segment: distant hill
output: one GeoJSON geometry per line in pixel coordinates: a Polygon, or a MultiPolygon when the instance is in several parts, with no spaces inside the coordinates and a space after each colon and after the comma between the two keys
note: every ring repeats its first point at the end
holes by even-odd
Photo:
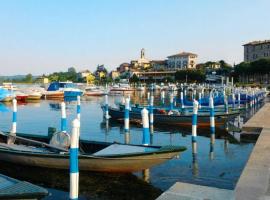
{"type": "MultiPolygon", "coordinates": [[[[5,76],[0,75],[0,80],[1,82],[5,80],[14,80],[14,81],[18,80],[18,81],[23,79],[27,76],[25,75],[19,75],[5,76]]],[[[40,76],[33,76],[33,80],[34,79],[38,77],[40,76]]]]}

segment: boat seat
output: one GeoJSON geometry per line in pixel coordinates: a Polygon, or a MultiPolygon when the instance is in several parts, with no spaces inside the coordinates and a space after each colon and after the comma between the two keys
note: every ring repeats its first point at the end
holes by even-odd
{"type": "Polygon", "coordinates": [[[149,147],[128,145],[120,144],[113,144],[109,146],[93,154],[93,155],[98,156],[116,155],[121,154],[128,154],[137,153],[152,152],[157,151],[157,148],[149,147]]]}

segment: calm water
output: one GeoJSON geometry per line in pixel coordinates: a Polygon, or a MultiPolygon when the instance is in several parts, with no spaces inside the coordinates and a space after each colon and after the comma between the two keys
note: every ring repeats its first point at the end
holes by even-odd
{"type": "MultiPolygon", "coordinates": [[[[165,163],[140,173],[121,175],[94,173],[89,172],[85,173],[80,173],[80,193],[83,199],[155,199],[162,191],[167,189],[177,181],[194,183],[222,188],[233,189],[253,148],[254,144],[250,143],[240,143],[238,140],[239,134],[230,132],[230,134],[224,130],[217,130],[214,151],[210,156],[210,133],[206,130],[199,130],[199,135],[197,140],[198,150],[198,156],[196,160],[193,159],[192,154],[190,129],[181,129],[181,127],[168,127],[156,127],[152,139],[153,145],[181,145],[187,147],[187,151],[181,154],[180,158],[171,160],[165,163]]],[[[125,142],[125,135],[123,129],[123,125],[112,121],[104,121],[102,111],[100,105],[103,101],[103,97],[92,97],[87,99],[83,98],[81,104],[81,138],[89,140],[102,141],[110,141],[125,142]]],[[[40,102],[27,104],[18,106],[18,132],[22,132],[41,135],[46,134],[48,127],[56,127],[59,131],[61,114],[59,101],[40,100],[40,102]]],[[[52,195],[46,199],[67,199],[69,179],[67,172],[42,169],[36,169],[19,166],[11,166],[7,163],[0,167],[0,172],[22,180],[27,180],[48,188],[54,188],[58,190],[51,189],[52,195]]],[[[131,125],[130,136],[130,143],[139,145],[142,141],[142,131],[140,125],[131,125]]],[[[12,118],[12,111],[7,112],[0,112],[0,130],[10,130],[12,118]]],[[[71,131],[71,121],[75,118],[76,112],[76,102],[68,102],[67,105],[68,130],[71,131]]],[[[238,120],[240,119],[240,127],[254,111],[245,112],[240,118],[232,119],[232,124],[238,126],[238,120]]],[[[141,103],[146,94],[137,94],[132,96],[133,102],[141,103]]],[[[120,101],[121,96],[111,96],[109,99],[111,105],[120,101]]],[[[238,129],[230,125],[229,129],[234,131],[238,129]]],[[[5,105],[11,109],[11,105],[5,105]]],[[[160,101],[156,98],[156,102],[160,101]]]]}

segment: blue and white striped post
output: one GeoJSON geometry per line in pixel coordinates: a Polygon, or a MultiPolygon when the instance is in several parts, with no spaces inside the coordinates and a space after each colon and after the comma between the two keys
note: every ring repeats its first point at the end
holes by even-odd
{"type": "Polygon", "coordinates": [[[143,108],[141,112],[142,117],[143,129],[143,139],[142,141],[143,145],[149,145],[150,143],[150,139],[149,124],[149,120],[148,113],[147,109],[143,108]]]}
{"type": "Polygon", "coordinates": [[[161,96],[162,106],[166,105],[165,104],[165,91],[163,89],[161,92],[161,96]]]}
{"type": "Polygon", "coordinates": [[[241,107],[241,95],[239,91],[238,96],[238,109],[242,108],[241,107]]]}
{"type": "Polygon", "coordinates": [[[129,118],[130,104],[130,100],[131,99],[127,98],[125,100],[125,107],[124,122],[124,128],[125,132],[129,132],[129,118]]]}
{"type": "Polygon", "coordinates": [[[184,103],[184,99],[183,92],[180,93],[181,109],[184,109],[185,107],[184,103]]]}
{"type": "Polygon", "coordinates": [[[17,130],[17,100],[14,98],[12,102],[13,104],[13,109],[12,122],[12,126],[11,133],[16,134],[17,130]]]}
{"type": "Polygon", "coordinates": [[[210,116],[210,130],[211,134],[215,134],[215,113],[214,106],[214,102],[212,97],[210,97],[209,100],[210,116]]]}
{"type": "Polygon", "coordinates": [[[77,96],[77,119],[80,120],[81,114],[81,101],[80,96],[77,96]]]}
{"type": "Polygon", "coordinates": [[[147,92],[147,101],[149,105],[150,97],[150,92],[147,92]]]}
{"type": "Polygon", "coordinates": [[[235,95],[233,91],[232,96],[233,109],[234,107],[235,109],[235,95]]]}
{"type": "Polygon", "coordinates": [[[62,132],[66,132],[67,130],[67,126],[66,111],[66,106],[65,102],[62,102],[61,105],[61,130],[62,132]]]}
{"type": "Polygon", "coordinates": [[[229,113],[228,108],[228,100],[226,95],[224,91],[224,111],[227,115],[229,113]]]}
{"type": "Polygon", "coordinates": [[[79,145],[80,127],[80,122],[78,119],[74,119],[72,123],[72,127],[73,127],[71,136],[70,153],[70,190],[69,199],[72,200],[76,200],[78,199],[79,187],[79,162],[78,158],[79,150],[79,145]]]}
{"type": "Polygon", "coordinates": [[[197,144],[196,140],[197,136],[197,123],[198,107],[198,103],[195,99],[193,102],[193,108],[192,123],[192,149],[193,154],[197,154],[197,144]]]}
{"type": "Polygon", "coordinates": [[[152,95],[151,94],[150,99],[149,112],[149,116],[150,126],[153,126],[154,122],[154,115],[153,111],[154,101],[154,96],[152,95]]]}
{"type": "Polygon", "coordinates": [[[105,98],[105,119],[109,119],[109,110],[108,112],[109,108],[108,101],[108,96],[106,93],[105,98]]]}
{"type": "Polygon", "coordinates": [[[174,106],[174,97],[172,93],[170,95],[170,110],[173,110],[174,106]]]}
{"type": "Polygon", "coordinates": [[[202,95],[199,91],[199,95],[198,93],[199,97],[198,98],[199,107],[197,108],[201,109],[201,103],[202,99],[201,101],[202,95]]]}

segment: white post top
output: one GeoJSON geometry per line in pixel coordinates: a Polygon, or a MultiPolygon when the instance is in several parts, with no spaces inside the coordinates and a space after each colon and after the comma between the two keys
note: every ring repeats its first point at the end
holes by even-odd
{"type": "Polygon", "coordinates": [[[210,95],[209,102],[209,106],[210,108],[214,108],[214,102],[212,97],[210,95]]]}
{"type": "Polygon", "coordinates": [[[141,112],[142,115],[148,115],[148,110],[145,108],[143,108],[141,112]]]}
{"type": "Polygon", "coordinates": [[[78,119],[74,119],[72,122],[72,127],[75,128],[80,128],[80,121],[78,119]]]}
{"type": "Polygon", "coordinates": [[[193,113],[197,114],[198,110],[198,105],[199,105],[198,101],[194,99],[193,104],[193,113]]]}
{"type": "Polygon", "coordinates": [[[77,103],[80,104],[80,100],[82,100],[80,98],[82,97],[78,96],[77,97],[77,103]]]}
{"type": "Polygon", "coordinates": [[[127,97],[125,100],[125,108],[128,109],[129,109],[130,103],[130,98],[127,97]]]}
{"type": "Polygon", "coordinates": [[[61,106],[62,117],[66,118],[66,106],[64,101],[63,103],[62,101],[61,106]]]}
{"type": "Polygon", "coordinates": [[[13,102],[13,111],[16,112],[17,112],[17,100],[14,98],[12,102],[13,102]]]}

